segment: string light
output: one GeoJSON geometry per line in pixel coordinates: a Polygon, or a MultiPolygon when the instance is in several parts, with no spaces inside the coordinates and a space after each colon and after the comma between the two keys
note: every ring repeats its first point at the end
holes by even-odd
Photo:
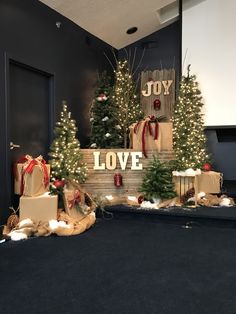
{"type": "Polygon", "coordinates": [[[173,121],[173,144],[177,161],[178,163],[179,170],[190,168],[200,168],[208,160],[209,156],[206,151],[206,139],[204,133],[204,123],[201,111],[203,104],[201,101],[201,94],[196,81],[196,75],[185,77],[183,77],[180,86],[179,96],[175,107],[173,121]]]}
{"type": "Polygon", "coordinates": [[[77,128],[75,124],[75,120],[71,120],[71,113],[67,111],[67,105],[63,101],[63,108],[60,114],[60,121],[57,122],[54,130],[55,138],[51,145],[50,150],[49,156],[51,157],[50,163],[51,167],[51,177],[54,179],[70,179],[77,180],[80,182],[84,182],[87,176],[87,169],[86,165],[82,161],[82,156],[80,152],[80,145],[79,141],[75,137],[77,130],[77,128]]]}
{"type": "Polygon", "coordinates": [[[117,69],[115,72],[116,81],[114,91],[114,95],[113,99],[118,112],[117,119],[117,124],[121,126],[120,135],[124,140],[124,146],[126,149],[128,142],[128,136],[129,126],[133,123],[138,121],[143,118],[143,114],[139,100],[135,93],[136,87],[132,77],[132,73],[130,71],[127,60],[122,61],[117,61],[117,69]]]}

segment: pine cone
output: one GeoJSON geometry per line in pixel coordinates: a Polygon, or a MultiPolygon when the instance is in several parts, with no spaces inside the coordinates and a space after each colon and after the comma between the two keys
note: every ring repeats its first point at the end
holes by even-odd
{"type": "Polygon", "coordinates": [[[16,227],[16,226],[19,222],[19,218],[17,214],[12,214],[8,217],[7,222],[7,226],[10,230],[16,227]]]}
{"type": "Polygon", "coordinates": [[[180,199],[181,203],[185,204],[188,200],[189,198],[194,197],[195,193],[195,189],[193,188],[189,189],[184,195],[182,195],[180,199]]]}

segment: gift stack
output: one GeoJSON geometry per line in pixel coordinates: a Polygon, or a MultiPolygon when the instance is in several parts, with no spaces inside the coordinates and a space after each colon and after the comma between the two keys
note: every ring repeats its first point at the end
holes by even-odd
{"type": "Polygon", "coordinates": [[[197,201],[198,194],[217,194],[221,193],[222,184],[223,180],[223,174],[218,172],[212,171],[201,171],[200,169],[194,170],[190,168],[184,171],[172,171],[176,191],[183,203],[186,196],[195,196],[195,205],[197,205],[197,201]]]}
{"type": "Polygon", "coordinates": [[[35,222],[44,221],[48,221],[52,219],[57,219],[57,212],[58,204],[57,195],[50,195],[48,191],[49,189],[50,167],[45,161],[42,156],[35,158],[28,155],[25,155],[16,162],[14,169],[14,188],[15,194],[21,195],[19,205],[19,216],[20,220],[28,218],[35,222]]]}
{"type": "Polygon", "coordinates": [[[173,147],[172,146],[172,122],[159,122],[155,116],[148,116],[143,120],[133,124],[129,127],[130,131],[130,145],[132,149],[137,150],[141,150],[146,158],[147,156],[147,152],[150,151],[155,152],[155,151],[159,152],[164,151],[172,151],[173,147]]]}

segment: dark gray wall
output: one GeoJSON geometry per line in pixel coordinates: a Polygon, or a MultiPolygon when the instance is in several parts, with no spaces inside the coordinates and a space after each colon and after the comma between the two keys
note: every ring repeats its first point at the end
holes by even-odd
{"type": "Polygon", "coordinates": [[[181,37],[180,22],[176,21],[168,26],[138,41],[118,51],[119,58],[125,58],[127,53],[125,52],[131,53],[131,60],[133,60],[134,53],[136,47],[136,56],[135,60],[134,69],[138,69],[137,74],[145,70],[153,70],[165,68],[170,68],[174,67],[176,70],[176,78],[178,78],[180,74],[180,67],[181,45],[181,37]]]}
{"type": "Polygon", "coordinates": [[[1,110],[0,121],[0,154],[1,158],[0,165],[0,211],[8,205],[6,199],[6,184],[5,182],[8,170],[6,161],[7,155],[6,149],[10,145],[7,143],[6,132],[7,128],[6,121],[6,95],[5,90],[6,86],[5,73],[5,63],[4,59],[6,53],[14,59],[51,73],[55,75],[55,93],[54,97],[55,107],[55,114],[53,120],[57,120],[61,107],[61,101],[65,99],[68,103],[73,116],[76,119],[79,131],[78,134],[82,147],[88,143],[88,134],[89,130],[88,115],[88,110],[92,95],[92,90],[96,75],[96,71],[107,70],[112,76],[112,68],[103,54],[111,55],[111,47],[40,2],[36,0],[0,0],[0,106],[1,110]],[[61,22],[61,27],[57,29],[56,24],[57,20],[61,22]]]}
{"type": "MultiPolygon", "coordinates": [[[[210,153],[212,158],[212,162],[214,170],[218,171],[223,173],[223,177],[225,181],[232,180],[236,180],[236,165],[235,161],[236,151],[236,127],[232,126],[230,127],[225,126],[221,127],[209,128],[206,130],[206,134],[208,142],[208,149],[210,153]]],[[[234,194],[236,194],[236,182],[235,185],[235,189],[234,194]]]]}
{"type": "MultiPolygon", "coordinates": [[[[3,65],[3,53],[7,52],[19,59],[55,74],[55,94],[56,114],[58,112],[62,98],[68,100],[69,104],[82,132],[78,133],[82,144],[86,143],[86,135],[83,129],[87,129],[87,121],[81,117],[87,104],[87,91],[91,84],[90,77],[96,69],[106,69],[111,72],[111,67],[104,56],[104,52],[110,55],[110,46],[101,41],[59,14],[38,1],[34,0],[0,0],[0,43],[1,65],[3,65]],[[60,30],[56,26],[57,20],[62,23],[60,30]]],[[[1,86],[5,83],[1,81],[1,86]]]]}

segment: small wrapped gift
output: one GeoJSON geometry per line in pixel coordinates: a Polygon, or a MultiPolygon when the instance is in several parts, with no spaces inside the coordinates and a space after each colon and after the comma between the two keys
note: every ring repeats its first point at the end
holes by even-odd
{"type": "Polygon", "coordinates": [[[141,150],[146,158],[147,156],[147,151],[155,151],[159,152],[165,150],[172,150],[172,122],[159,122],[158,119],[153,116],[149,116],[143,120],[133,124],[129,127],[130,131],[130,147],[135,150],[141,150]]]}
{"type": "Polygon", "coordinates": [[[43,195],[31,197],[27,196],[21,196],[20,198],[19,209],[19,213],[20,221],[24,219],[30,218],[33,222],[37,222],[41,221],[46,222],[53,219],[57,219],[58,209],[58,196],[56,195],[49,195],[49,193],[44,193],[43,195]]]}
{"type": "Polygon", "coordinates": [[[28,155],[24,155],[14,166],[14,188],[15,194],[29,196],[37,196],[42,194],[48,191],[49,185],[50,169],[50,165],[46,164],[46,163],[42,156],[40,156],[34,159],[28,155]]]}
{"type": "Polygon", "coordinates": [[[74,182],[70,182],[64,189],[64,204],[66,213],[71,217],[77,219],[78,221],[83,219],[84,218],[89,214],[96,209],[96,205],[95,203],[88,194],[84,191],[82,189],[79,184],[78,184],[74,182]]]}
{"type": "Polygon", "coordinates": [[[219,193],[221,192],[221,188],[223,181],[223,177],[222,173],[220,173],[213,171],[209,171],[203,172],[202,170],[201,176],[200,174],[197,178],[198,182],[198,188],[199,192],[212,193],[219,193]]]}

